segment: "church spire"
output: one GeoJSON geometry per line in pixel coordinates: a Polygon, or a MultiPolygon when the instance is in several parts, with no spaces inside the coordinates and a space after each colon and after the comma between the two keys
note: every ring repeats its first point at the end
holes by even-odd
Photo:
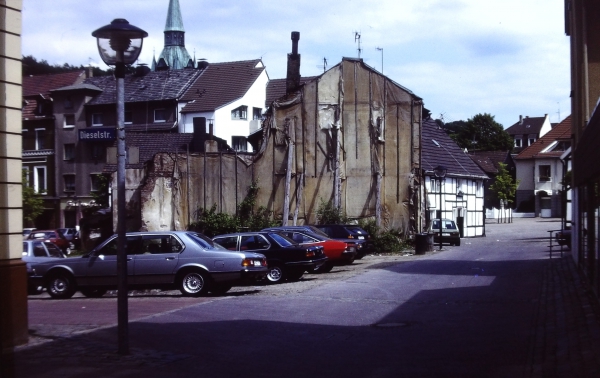
{"type": "Polygon", "coordinates": [[[164,47],[158,59],[158,69],[182,69],[186,67],[191,58],[185,47],[185,30],[184,30],[179,0],[170,0],[167,15],[164,33],[164,47]],[[161,59],[165,60],[163,65],[161,59]]]}

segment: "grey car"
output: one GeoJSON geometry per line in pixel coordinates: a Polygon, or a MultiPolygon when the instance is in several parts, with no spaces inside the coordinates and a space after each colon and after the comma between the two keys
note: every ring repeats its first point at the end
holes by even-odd
{"type": "MultiPolygon", "coordinates": [[[[169,231],[167,232],[141,232],[127,233],[126,248],[127,252],[128,288],[132,289],[149,288],[170,289],[179,288],[183,295],[196,296],[211,292],[215,294],[222,294],[228,291],[232,286],[243,282],[264,279],[268,271],[266,257],[258,253],[229,251],[200,233],[187,231],[169,231]]],[[[117,235],[113,235],[90,252],[78,258],[70,258],[32,264],[35,280],[46,288],[51,297],[58,299],[70,298],[77,290],[89,297],[103,296],[106,291],[117,287],[117,235]]]]}
{"type": "Polygon", "coordinates": [[[39,294],[41,291],[41,286],[36,283],[32,278],[33,274],[32,264],[36,263],[52,261],[56,259],[63,259],[67,257],[58,246],[50,242],[41,240],[23,240],[23,246],[22,259],[26,264],[28,276],[28,290],[29,294],[39,294]]]}

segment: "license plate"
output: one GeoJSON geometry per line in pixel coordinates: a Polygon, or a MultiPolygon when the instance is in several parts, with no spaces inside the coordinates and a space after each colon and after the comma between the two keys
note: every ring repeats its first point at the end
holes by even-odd
{"type": "Polygon", "coordinates": [[[364,236],[358,236],[359,241],[360,240],[364,240],[364,236]]]}
{"type": "Polygon", "coordinates": [[[254,266],[261,266],[261,262],[259,261],[254,261],[254,266]]]}

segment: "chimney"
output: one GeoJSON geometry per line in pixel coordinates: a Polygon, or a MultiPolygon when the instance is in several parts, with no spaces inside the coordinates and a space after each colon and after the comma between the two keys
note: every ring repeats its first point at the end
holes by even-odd
{"type": "Polygon", "coordinates": [[[521,114],[519,117],[519,125],[522,125],[523,123],[523,117],[521,114]]]}
{"type": "Polygon", "coordinates": [[[300,38],[300,32],[291,32],[292,46],[292,53],[288,54],[287,67],[286,89],[286,93],[290,93],[296,90],[300,87],[300,65],[301,57],[298,53],[298,42],[300,38]]]}
{"type": "Polygon", "coordinates": [[[85,69],[85,76],[86,78],[90,78],[93,77],[93,67],[91,66],[87,66],[85,69]]]}

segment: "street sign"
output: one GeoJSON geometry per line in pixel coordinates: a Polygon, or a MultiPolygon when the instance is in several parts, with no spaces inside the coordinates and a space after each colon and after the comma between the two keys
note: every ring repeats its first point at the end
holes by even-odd
{"type": "Polygon", "coordinates": [[[78,133],[79,141],[91,142],[100,141],[110,141],[116,139],[116,127],[89,127],[91,128],[80,129],[78,133]]]}

